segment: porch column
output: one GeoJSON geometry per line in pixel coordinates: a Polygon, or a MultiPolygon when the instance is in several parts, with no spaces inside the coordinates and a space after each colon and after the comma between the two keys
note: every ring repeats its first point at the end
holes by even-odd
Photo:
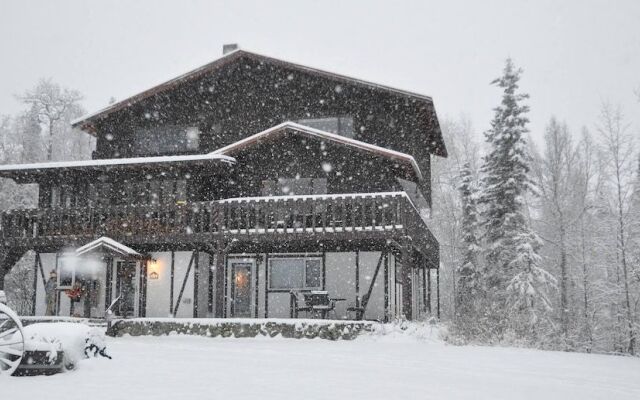
{"type": "Polygon", "coordinates": [[[410,251],[410,241],[406,238],[401,241],[401,256],[402,274],[401,272],[402,280],[402,313],[408,321],[413,319],[412,310],[412,263],[410,251]]]}
{"type": "Polygon", "coordinates": [[[440,319],[440,269],[438,268],[436,269],[437,291],[437,318],[440,319]]]}
{"type": "Polygon", "coordinates": [[[216,300],[215,309],[215,318],[224,318],[225,300],[225,282],[224,247],[224,243],[222,240],[218,240],[216,248],[215,265],[215,296],[216,300]]]}
{"type": "Polygon", "coordinates": [[[426,272],[427,274],[427,309],[430,316],[432,312],[432,302],[431,297],[432,299],[431,290],[431,268],[427,268],[426,272]]]}
{"type": "Polygon", "coordinates": [[[1,247],[0,248],[0,290],[4,290],[4,278],[8,269],[8,267],[4,265],[7,259],[7,252],[5,248],[1,247]]]}
{"type": "Polygon", "coordinates": [[[428,309],[427,308],[427,289],[426,276],[429,270],[428,269],[428,265],[423,265],[422,272],[422,288],[423,306],[423,310],[426,314],[428,309]]]}
{"type": "Polygon", "coordinates": [[[385,258],[384,273],[384,322],[389,322],[389,269],[388,254],[385,258]]]}

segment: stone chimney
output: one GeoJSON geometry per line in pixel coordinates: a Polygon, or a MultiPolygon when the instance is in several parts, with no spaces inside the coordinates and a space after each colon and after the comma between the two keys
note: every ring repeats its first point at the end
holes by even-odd
{"type": "Polygon", "coordinates": [[[238,49],[239,47],[237,43],[234,43],[230,44],[223,44],[223,55],[225,55],[229,53],[238,49]]]}

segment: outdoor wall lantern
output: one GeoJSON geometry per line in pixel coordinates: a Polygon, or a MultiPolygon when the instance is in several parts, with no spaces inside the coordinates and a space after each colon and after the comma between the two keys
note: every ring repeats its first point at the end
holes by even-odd
{"type": "Polygon", "coordinates": [[[159,260],[152,259],[148,261],[147,267],[149,272],[148,273],[148,278],[152,280],[156,280],[159,279],[159,273],[160,265],[158,261],[159,260]]]}

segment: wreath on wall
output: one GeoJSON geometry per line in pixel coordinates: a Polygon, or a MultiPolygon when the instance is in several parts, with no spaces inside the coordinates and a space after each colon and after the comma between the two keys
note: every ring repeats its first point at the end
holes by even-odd
{"type": "Polygon", "coordinates": [[[65,290],[65,294],[72,300],[70,301],[79,301],[82,295],[82,287],[78,284],[76,283],[71,289],[65,290]]]}

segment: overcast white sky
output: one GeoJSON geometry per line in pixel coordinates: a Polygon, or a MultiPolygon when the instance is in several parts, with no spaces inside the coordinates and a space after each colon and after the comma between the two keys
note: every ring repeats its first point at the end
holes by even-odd
{"type": "Polygon", "coordinates": [[[521,88],[530,93],[532,135],[539,139],[551,114],[567,121],[575,133],[583,126],[593,127],[602,100],[619,103],[640,137],[640,108],[632,89],[640,87],[640,0],[594,1],[585,0],[489,1],[226,1],[0,1],[0,114],[14,113],[23,108],[13,96],[34,85],[39,77],[50,77],[62,84],[79,90],[85,95],[84,106],[91,112],[106,105],[111,96],[122,99],[221,56],[222,43],[239,43],[241,48],[433,96],[440,119],[467,113],[479,133],[487,128],[500,93],[488,83],[499,74],[508,55],[525,70],[521,88]]]}

